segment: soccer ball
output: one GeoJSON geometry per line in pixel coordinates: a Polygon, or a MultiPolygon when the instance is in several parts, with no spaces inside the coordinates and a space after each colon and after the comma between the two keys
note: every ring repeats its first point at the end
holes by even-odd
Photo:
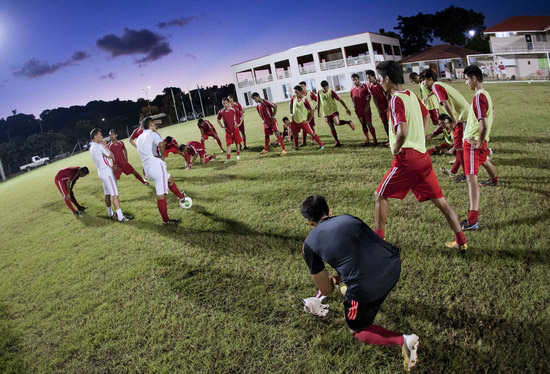
{"type": "Polygon", "coordinates": [[[192,204],[193,204],[192,199],[189,197],[185,197],[184,199],[180,200],[180,206],[185,209],[187,209],[191,208],[192,204]]]}

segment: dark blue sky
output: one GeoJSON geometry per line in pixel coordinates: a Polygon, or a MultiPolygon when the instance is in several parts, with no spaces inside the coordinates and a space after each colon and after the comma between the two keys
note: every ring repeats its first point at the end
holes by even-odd
{"type": "Polygon", "coordinates": [[[303,2],[280,0],[275,2],[259,1],[160,1],[2,0],[0,7],[0,118],[11,114],[11,110],[38,115],[44,110],[64,106],[83,105],[92,100],[135,99],[145,96],[141,89],[151,85],[149,96],[153,97],[169,85],[187,88],[232,82],[230,66],[236,63],[301,45],[367,31],[376,32],[381,28],[392,31],[398,15],[409,16],[419,12],[432,13],[453,5],[475,10],[485,15],[487,28],[513,15],[550,15],[550,2],[446,1],[433,2],[433,9],[426,1],[402,0],[389,2],[320,0],[303,2]]]}

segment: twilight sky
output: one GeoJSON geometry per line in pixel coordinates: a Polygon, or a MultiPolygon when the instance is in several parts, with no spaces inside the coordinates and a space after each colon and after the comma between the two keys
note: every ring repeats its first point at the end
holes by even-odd
{"type": "Polygon", "coordinates": [[[150,86],[149,97],[153,97],[168,86],[177,86],[184,89],[232,82],[230,65],[305,44],[368,31],[377,33],[380,27],[392,32],[398,15],[411,16],[419,12],[432,13],[453,5],[475,10],[485,15],[487,28],[513,15],[550,15],[550,2],[519,1],[505,2],[493,0],[441,1],[433,3],[435,8],[426,8],[427,2],[418,0],[370,1],[364,0],[268,1],[206,1],[168,0],[160,1],[98,0],[0,0],[0,118],[10,116],[12,110],[38,116],[43,110],[85,104],[92,100],[133,100],[145,96],[141,89],[150,86]]]}

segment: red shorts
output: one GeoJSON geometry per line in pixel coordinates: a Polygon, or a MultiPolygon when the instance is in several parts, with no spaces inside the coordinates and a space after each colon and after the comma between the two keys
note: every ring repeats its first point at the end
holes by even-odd
{"type": "Polygon", "coordinates": [[[313,131],[309,123],[307,122],[297,123],[293,121],[291,123],[291,132],[294,134],[296,134],[300,132],[300,130],[304,130],[305,132],[309,134],[313,134],[313,131]]]}
{"type": "Polygon", "coordinates": [[[386,110],[380,110],[379,113],[380,118],[383,123],[388,122],[388,109],[384,109],[386,110]]]}
{"type": "Polygon", "coordinates": [[[245,132],[244,119],[239,127],[238,125],[238,129],[241,130],[239,131],[243,133],[245,132]]]}
{"type": "Polygon", "coordinates": [[[177,147],[168,147],[170,148],[165,148],[164,157],[166,158],[170,153],[177,154],[175,155],[179,154],[179,151],[177,147]]]}
{"type": "Polygon", "coordinates": [[[463,121],[462,123],[462,127],[456,126],[453,132],[453,145],[455,149],[455,150],[459,150],[463,149],[464,146],[463,141],[463,131],[465,125],[466,125],[463,121]]]}
{"type": "Polygon", "coordinates": [[[339,116],[339,112],[335,112],[328,116],[325,116],[325,120],[327,124],[333,124],[334,122],[334,118],[339,116]]]}
{"type": "Polygon", "coordinates": [[[265,124],[264,122],[264,135],[267,136],[273,135],[275,132],[279,132],[279,131],[276,119],[270,124],[265,124]]]}
{"type": "Polygon", "coordinates": [[[113,167],[113,173],[115,176],[116,180],[119,180],[122,173],[124,172],[125,176],[126,175],[132,174],[135,170],[129,163],[127,164],[115,164],[113,167]]]}
{"type": "Polygon", "coordinates": [[[429,114],[431,119],[434,126],[439,126],[439,113],[438,109],[431,109],[433,110],[429,110],[429,114]]]}
{"type": "Polygon", "coordinates": [[[57,187],[63,196],[64,198],[69,195],[66,185],[67,184],[60,179],[55,178],[55,183],[57,187]]]}
{"type": "Polygon", "coordinates": [[[367,110],[366,112],[362,113],[356,111],[356,114],[360,121],[362,120],[366,123],[372,123],[372,114],[371,110],[367,110]]]}
{"type": "Polygon", "coordinates": [[[226,131],[226,143],[229,148],[233,142],[234,144],[238,144],[242,143],[242,139],[240,135],[240,133],[237,128],[233,131],[235,132],[230,132],[226,131]]]}
{"type": "Polygon", "coordinates": [[[310,127],[313,129],[315,126],[315,121],[314,117],[315,117],[314,115],[309,123],[310,127]]]}
{"type": "Polygon", "coordinates": [[[215,134],[214,134],[210,132],[204,132],[203,138],[204,140],[208,140],[209,137],[215,138],[217,137],[217,133],[215,134]]]}
{"type": "Polygon", "coordinates": [[[487,161],[488,152],[486,140],[479,149],[475,149],[468,141],[464,141],[464,175],[478,175],[479,167],[481,165],[487,161]]]}
{"type": "Polygon", "coordinates": [[[443,197],[443,194],[433,169],[430,157],[427,153],[421,153],[411,148],[406,148],[393,158],[392,166],[388,171],[381,182],[376,191],[381,196],[387,198],[395,198],[404,199],[410,189],[419,202],[443,197]]]}

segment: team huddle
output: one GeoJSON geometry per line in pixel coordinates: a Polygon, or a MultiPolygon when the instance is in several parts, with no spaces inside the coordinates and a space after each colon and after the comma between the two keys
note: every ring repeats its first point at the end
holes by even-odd
{"type": "MultiPolygon", "coordinates": [[[[387,144],[393,156],[392,164],[381,180],[375,192],[375,217],[373,230],[358,218],[346,215],[333,217],[324,198],[317,195],[308,197],[301,205],[301,212],[313,229],[305,240],[302,252],[310,272],[322,295],[329,296],[341,281],[348,287],[344,296],[345,318],[351,333],[359,340],[369,344],[401,346],[406,370],[410,370],[417,362],[418,335],[393,332],[373,323],[382,303],[398,281],[401,267],[400,250],[385,241],[388,215],[388,199],[404,199],[410,190],[419,202],[430,201],[441,211],[453,233],[453,238],[443,245],[466,254],[468,246],[464,231],[479,230],[480,186],[499,186],[496,169],[489,159],[490,151],[488,147],[494,116],[493,104],[489,94],[483,87],[483,72],[474,64],[465,68],[466,85],[476,93],[470,105],[454,87],[437,81],[437,74],[429,69],[409,77],[420,86],[420,97],[404,87],[402,66],[392,60],[376,65],[379,83],[373,70],[366,71],[367,82],[362,84],[359,75],[352,74],[353,86],[350,95],[365,138],[364,146],[379,144],[372,122],[371,98],[374,103],[389,140],[387,144]],[[452,153],[457,157],[451,170],[441,169],[456,182],[466,181],[468,186],[469,214],[462,222],[453,208],[446,200],[434,171],[431,156],[444,152],[452,153]],[[431,149],[426,149],[426,142],[442,133],[445,142],[431,149]],[[491,178],[479,184],[478,175],[482,165],[491,178]],[[329,277],[324,265],[326,261],[336,270],[338,275],[329,277]],[[437,128],[429,132],[430,126],[437,128]]],[[[133,218],[121,211],[116,181],[124,174],[133,176],[144,185],[154,184],[158,209],[164,225],[171,225],[179,222],[168,217],[166,198],[169,190],[177,196],[182,207],[191,202],[184,191],[180,191],[168,171],[164,159],[171,153],[183,156],[188,170],[198,157],[203,165],[216,158],[215,154],[207,155],[204,142],[210,137],[216,140],[221,152],[226,154],[226,162],[231,161],[231,146],[236,145],[236,160],[241,160],[241,150],[247,149],[243,107],[232,96],[223,99],[223,107],[217,114],[218,125],[225,130],[225,149],[212,123],[202,118],[197,121],[202,139],[179,145],[173,137],[160,137],[153,119],[145,118],[128,140],[137,150],[143,166],[143,178],[129,163],[126,149],[113,129],[110,134],[111,143],[105,143],[100,129],[92,129],[90,152],[102,183],[108,215],[123,223],[133,218]]],[[[342,146],[336,128],[344,125],[355,131],[353,121],[340,119],[339,104],[351,117],[351,111],[326,81],[322,81],[320,92],[307,91],[305,81],[294,87],[294,95],[290,101],[290,119],[284,116],[282,132],[276,120],[277,104],[261,98],[257,92],[252,94],[258,114],[263,121],[265,141],[261,156],[269,152],[270,136],[274,135],[281,148],[280,156],[286,156],[285,140],[292,139],[295,151],[308,144],[308,134],[321,152],[325,147],[315,130],[314,114],[325,117],[336,147],[342,146]]],[[[73,192],[75,182],[89,173],[87,168],[71,167],[59,171],[55,178],[55,183],[73,214],[78,215],[87,208],[78,204],[73,192]]]]}

